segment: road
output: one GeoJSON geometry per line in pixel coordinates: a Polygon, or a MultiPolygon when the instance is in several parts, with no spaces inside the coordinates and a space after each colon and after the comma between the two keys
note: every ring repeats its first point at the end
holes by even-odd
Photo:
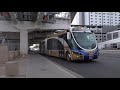
{"type": "Polygon", "coordinates": [[[86,78],[120,78],[120,55],[119,53],[115,54],[109,53],[100,53],[100,54],[99,58],[91,62],[69,62],[63,59],[56,58],[54,57],[46,56],[44,55],[45,57],[54,62],[74,72],[80,75],[81,75],[86,78]]]}

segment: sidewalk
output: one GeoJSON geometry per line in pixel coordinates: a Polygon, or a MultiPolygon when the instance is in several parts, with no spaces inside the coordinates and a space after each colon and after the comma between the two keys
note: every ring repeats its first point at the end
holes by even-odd
{"type": "Polygon", "coordinates": [[[34,54],[32,55],[28,55],[28,56],[24,58],[20,58],[17,60],[19,64],[19,75],[17,76],[9,77],[5,75],[5,65],[0,65],[0,78],[83,78],[83,77],[63,67],[57,64],[52,61],[49,60],[42,56],[38,54],[34,54]]]}
{"type": "Polygon", "coordinates": [[[44,57],[40,55],[31,55],[28,57],[27,64],[27,69],[26,78],[78,78],[67,71],[60,67],[54,63],[50,61],[44,57]]]}
{"type": "Polygon", "coordinates": [[[116,54],[120,54],[120,50],[99,50],[100,53],[111,53],[116,54]]]}
{"type": "Polygon", "coordinates": [[[25,59],[26,58],[19,58],[12,61],[18,61],[19,69],[19,74],[16,76],[6,76],[5,69],[5,64],[0,64],[0,78],[25,78],[26,76],[26,69],[27,63],[25,59]]]}

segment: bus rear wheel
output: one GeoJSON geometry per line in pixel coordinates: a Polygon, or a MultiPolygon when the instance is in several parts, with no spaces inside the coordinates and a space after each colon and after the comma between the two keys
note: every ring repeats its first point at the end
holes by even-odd
{"type": "Polygon", "coordinates": [[[71,60],[70,54],[68,52],[66,55],[66,60],[69,61],[71,60]]]}

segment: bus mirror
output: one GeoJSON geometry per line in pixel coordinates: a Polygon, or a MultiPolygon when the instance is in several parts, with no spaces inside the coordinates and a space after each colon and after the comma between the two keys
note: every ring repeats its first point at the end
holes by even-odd
{"type": "Polygon", "coordinates": [[[67,32],[67,39],[71,39],[71,33],[69,32],[67,32]]]}

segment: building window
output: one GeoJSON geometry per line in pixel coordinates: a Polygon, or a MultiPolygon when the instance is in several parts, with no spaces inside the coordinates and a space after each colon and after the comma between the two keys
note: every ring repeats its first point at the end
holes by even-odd
{"type": "Polygon", "coordinates": [[[109,40],[113,39],[112,38],[111,34],[107,34],[107,39],[109,40]]]}
{"type": "Polygon", "coordinates": [[[118,32],[114,32],[116,33],[113,33],[113,39],[119,38],[118,37],[118,32]]]}

